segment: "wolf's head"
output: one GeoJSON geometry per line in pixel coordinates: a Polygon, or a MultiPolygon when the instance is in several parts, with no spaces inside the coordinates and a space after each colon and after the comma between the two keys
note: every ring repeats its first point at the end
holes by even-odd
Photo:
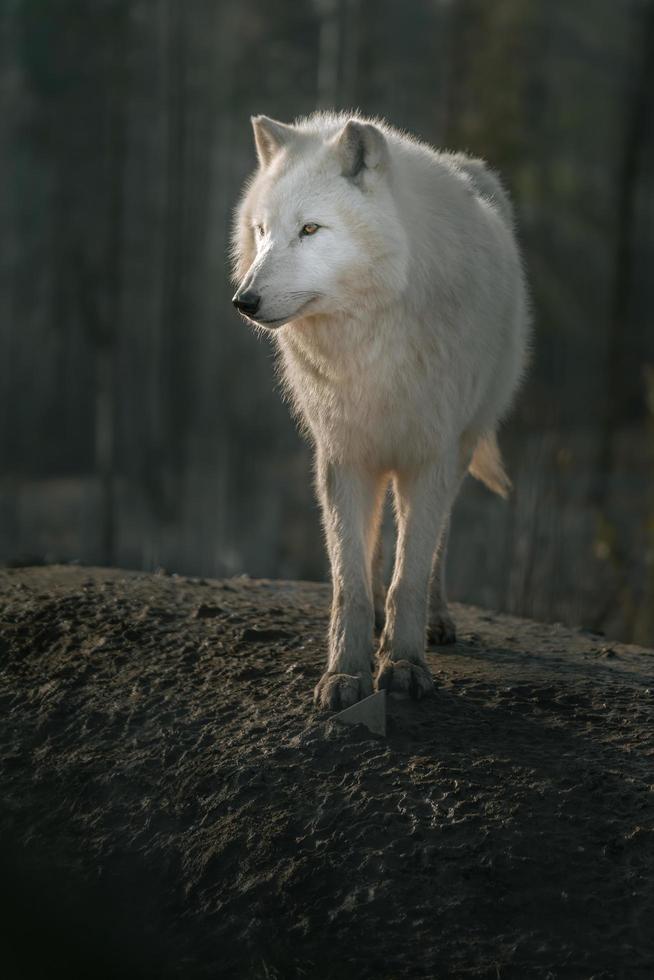
{"type": "Polygon", "coordinates": [[[259,168],[248,183],[237,211],[233,240],[234,280],[237,286],[233,301],[237,309],[255,323],[272,330],[302,316],[369,313],[388,304],[390,298],[401,291],[406,281],[407,245],[392,194],[392,172],[387,131],[362,119],[319,114],[295,125],[286,125],[262,116],[252,118],[259,168]]]}

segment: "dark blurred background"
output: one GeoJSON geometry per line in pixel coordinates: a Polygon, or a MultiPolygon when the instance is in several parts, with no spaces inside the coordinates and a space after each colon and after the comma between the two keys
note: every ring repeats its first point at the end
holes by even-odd
{"type": "Polygon", "coordinates": [[[439,145],[481,155],[502,172],[515,199],[532,290],[536,335],[532,372],[501,440],[516,487],[507,505],[470,479],[457,503],[449,562],[452,597],[549,620],[558,619],[645,643],[654,643],[654,3],[637,0],[228,0],[4,0],[0,6],[0,454],[0,562],[67,560],[194,574],[325,578],[327,570],[311,483],[310,451],[300,440],[275,387],[272,347],[255,337],[231,309],[227,250],[232,212],[243,180],[255,163],[248,115],[260,112],[288,121],[317,107],[358,107],[439,145]]]}

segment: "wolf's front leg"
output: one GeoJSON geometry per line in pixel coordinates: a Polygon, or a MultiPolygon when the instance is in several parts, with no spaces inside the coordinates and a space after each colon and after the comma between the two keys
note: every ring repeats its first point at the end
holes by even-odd
{"type": "Polygon", "coordinates": [[[379,490],[374,478],[354,468],[318,460],[318,483],[332,574],[332,602],[327,669],[314,690],[314,700],[319,707],[330,709],[345,708],[373,692],[371,669],[373,630],[373,605],[371,579],[372,533],[379,510],[379,490]]]}
{"type": "Polygon", "coordinates": [[[398,537],[394,572],[386,603],[386,622],[380,645],[377,684],[379,688],[419,698],[433,691],[433,680],[424,655],[429,588],[434,551],[451,506],[456,489],[455,458],[453,454],[412,474],[399,474],[395,484],[398,537]]]}

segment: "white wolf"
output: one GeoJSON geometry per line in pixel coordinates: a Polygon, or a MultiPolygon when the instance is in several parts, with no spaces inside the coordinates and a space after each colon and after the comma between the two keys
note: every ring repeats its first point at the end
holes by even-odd
{"type": "Polygon", "coordinates": [[[296,412],[315,443],[317,482],[332,573],[333,591],[327,669],[313,692],[316,703],[323,708],[343,708],[372,693],[374,614],[386,615],[378,651],[377,687],[418,698],[434,689],[424,653],[426,625],[435,643],[454,640],[454,626],[447,610],[443,570],[449,514],[466,470],[504,496],[510,488],[494,433],[508,409],[525,368],[529,335],[527,291],[509,201],[494,173],[479,159],[436,151],[380,121],[322,112],[289,126],[260,115],[252,119],[259,165],[237,209],[233,242],[235,305],[253,324],[272,332],[280,353],[284,381],[296,412]],[[392,481],[398,534],[394,571],[384,604],[376,548],[384,497],[392,481]]]}

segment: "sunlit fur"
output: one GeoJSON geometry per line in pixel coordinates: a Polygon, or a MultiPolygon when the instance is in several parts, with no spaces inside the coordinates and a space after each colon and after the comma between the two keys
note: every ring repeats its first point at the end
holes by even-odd
{"type": "Polygon", "coordinates": [[[496,427],[509,408],[526,363],[529,329],[526,288],[509,199],[495,176],[482,162],[459,154],[440,153],[378,120],[328,113],[315,115],[289,126],[259,116],[253,119],[259,166],[238,207],[233,238],[234,278],[239,293],[249,288],[261,297],[254,324],[269,331],[279,350],[282,377],[295,411],[315,443],[317,483],[332,570],[333,600],[327,671],[315,690],[320,707],[343,707],[372,692],[373,592],[378,606],[382,593],[372,571],[382,500],[389,481],[393,483],[398,531],[396,565],[385,603],[385,624],[379,645],[378,686],[420,698],[433,686],[424,656],[425,625],[438,640],[451,640],[455,632],[445,604],[443,565],[448,516],[467,469],[501,495],[510,489],[496,442],[496,427]],[[302,226],[313,221],[321,227],[313,235],[301,236],[302,226]],[[427,619],[430,576],[432,609],[427,619]]]}

